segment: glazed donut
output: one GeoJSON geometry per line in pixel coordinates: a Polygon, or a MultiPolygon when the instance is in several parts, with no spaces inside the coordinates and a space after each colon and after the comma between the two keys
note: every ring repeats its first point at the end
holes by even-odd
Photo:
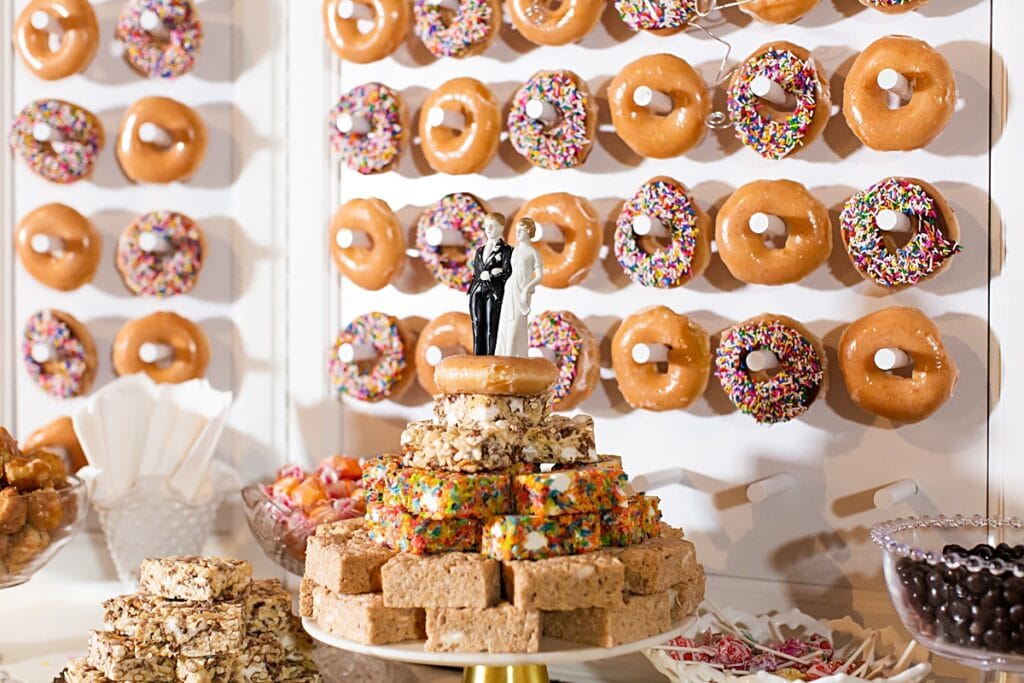
{"type": "Polygon", "coordinates": [[[444,358],[435,368],[434,380],[442,394],[477,394],[505,396],[534,396],[547,393],[558,378],[559,372],[554,364],[543,358],[524,358],[504,356],[482,356],[467,354],[444,358]]]}
{"type": "Polygon", "coordinates": [[[845,83],[843,109],[845,119],[851,130],[867,147],[883,151],[897,151],[918,149],[927,145],[940,135],[953,116],[957,98],[954,72],[945,57],[926,42],[905,36],[886,36],[872,43],[855,59],[845,83]],[[888,78],[893,79],[885,85],[892,87],[892,93],[879,84],[888,78]],[[899,105],[891,109],[892,97],[899,105]]]}
{"type": "Polygon", "coordinates": [[[323,0],[322,11],[326,36],[331,49],[342,59],[355,63],[370,63],[381,59],[394,52],[405,39],[410,23],[410,3],[405,0],[323,0]],[[359,23],[372,20],[373,24],[368,31],[361,30],[359,23]]]}
{"type": "MultiPolygon", "coordinates": [[[[527,202],[520,208],[510,225],[514,226],[524,218],[530,218],[538,225],[538,233],[533,236],[535,247],[540,255],[544,271],[541,284],[547,287],[561,289],[583,281],[597,260],[603,241],[602,227],[599,214],[587,199],[566,193],[559,192],[539,196],[527,202]],[[555,248],[551,244],[561,244],[561,249],[555,248]]],[[[516,231],[512,229],[508,239],[510,245],[517,245],[516,231]]]]}
{"type": "Polygon", "coordinates": [[[341,97],[329,116],[331,146],[347,167],[364,175],[384,172],[391,169],[398,161],[405,136],[406,113],[404,103],[400,95],[388,87],[378,83],[369,83],[353,88],[341,97]]]}
{"type": "Polygon", "coordinates": [[[649,158],[670,158],[681,154],[697,145],[703,139],[706,129],[705,120],[711,113],[712,103],[703,79],[686,61],[673,55],[664,53],[643,57],[623,67],[607,87],[611,118],[617,134],[636,153],[649,158]]]}
{"type": "Polygon", "coordinates": [[[537,315],[530,321],[528,331],[529,347],[555,364],[558,370],[558,376],[552,388],[553,396],[553,409],[567,412],[579,405],[591,395],[599,380],[600,362],[600,348],[598,342],[583,322],[569,311],[546,311],[537,315]]]}
{"type": "Polygon", "coordinates": [[[763,22],[773,24],[788,24],[801,18],[816,6],[820,0],[748,0],[737,6],[741,11],[763,22]]]}
{"type": "Polygon", "coordinates": [[[695,0],[615,0],[614,6],[623,22],[631,29],[635,31],[647,31],[660,35],[669,35],[682,29],[697,16],[694,7],[695,0]]]}
{"type": "Polygon", "coordinates": [[[765,159],[778,160],[811,143],[824,129],[831,114],[831,99],[827,76],[821,64],[804,48],[788,42],[780,41],[766,44],[756,50],[736,71],[729,84],[727,106],[730,119],[741,142],[765,159]]]}
{"type": "Polygon", "coordinates": [[[471,320],[468,314],[460,312],[448,312],[437,317],[425,326],[417,340],[415,354],[415,365],[418,379],[423,389],[432,396],[442,393],[434,380],[435,367],[446,357],[471,353],[473,348],[473,337],[471,320]]]}
{"type": "Polygon", "coordinates": [[[658,176],[646,182],[624,205],[617,219],[614,240],[615,256],[629,278],[633,281],[646,287],[669,288],[681,286],[704,271],[710,260],[713,225],[710,219],[690,197],[686,188],[676,180],[665,176],[658,176]],[[671,240],[667,246],[658,238],[671,240]]]}
{"type": "Polygon", "coordinates": [[[126,229],[119,239],[116,254],[116,264],[128,289],[137,295],[164,297],[191,292],[197,281],[206,255],[206,244],[204,234],[191,218],[181,213],[166,211],[155,211],[136,218],[126,229]]]}
{"type": "Polygon", "coordinates": [[[501,129],[501,117],[497,101],[487,87],[476,79],[464,77],[447,81],[434,91],[423,104],[419,120],[419,133],[422,151],[428,163],[435,171],[451,174],[466,174],[479,172],[486,168],[498,149],[501,129]]]}
{"type": "Polygon", "coordinates": [[[839,345],[839,365],[850,397],[862,409],[898,423],[913,423],[921,421],[933,414],[952,396],[958,377],[957,365],[947,353],[936,324],[917,308],[891,307],[867,315],[850,324],[843,333],[839,345]],[[895,371],[906,367],[911,371],[905,376],[895,371]]]}
{"type": "Polygon", "coordinates": [[[777,285],[796,282],[815,270],[827,260],[832,250],[832,236],[831,223],[827,207],[810,194],[803,184],[789,180],[760,180],[745,185],[734,192],[717,214],[715,239],[720,257],[734,277],[744,282],[755,284],[777,285]],[[784,237],[784,244],[777,248],[769,245],[769,238],[784,237]]]}
{"type": "Polygon", "coordinates": [[[16,248],[21,263],[34,278],[46,286],[62,291],[70,291],[92,281],[98,267],[101,255],[101,238],[89,220],[70,207],[56,202],[37,208],[21,219],[16,230],[16,248]]]}
{"type": "Polygon", "coordinates": [[[207,149],[207,129],[201,117],[187,105],[166,97],[146,97],[138,100],[126,111],[119,128],[116,149],[116,156],[125,175],[135,183],[164,183],[187,180],[195,173],[204,160],[207,149]]]}
{"type": "Polygon", "coordinates": [[[355,318],[341,331],[331,349],[328,364],[329,374],[332,386],[340,396],[346,395],[361,401],[375,402],[388,398],[395,398],[406,390],[415,376],[415,350],[416,336],[406,324],[387,314],[376,312],[371,312],[355,318]]]}
{"type": "Polygon", "coordinates": [[[887,14],[899,14],[912,11],[924,6],[930,0],[860,0],[860,4],[887,14]]]}
{"type": "Polygon", "coordinates": [[[100,121],[89,111],[77,105],[57,99],[45,99],[36,101],[24,108],[14,120],[9,135],[9,144],[25,161],[32,171],[49,181],[59,184],[68,184],[87,178],[91,175],[100,150],[104,142],[104,133],[100,121]]]}
{"type": "Polygon", "coordinates": [[[393,212],[387,203],[377,198],[351,199],[341,206],[333,217],[330,230],[330,251],[333,261],[340,272],[362,288],[374,291],[381,289],[389,283],[403,270],[405,263],[405,243],[403,233],[393,212]]]}
{"type": "MultiPolygon", "coordinates": [[[[570,70],[536,72],[515,94],[508,117],[509,138],[515,149],[533,165],[550,170],[569,168],[581,165],[590,153],[597,126],[597,109],[586,83],[570,70]]],[[[574,4],[568,0],[561,7],[574,4]]]]}
{"type": "Polygon", "coordinates": [[[952,263],[952,257],[961,251],[959,223],[952,209],[936,188],[917,178],[890,177],[850,197],[840,215],[840,229],[843,242],[852,263],[862,276],[880,286],[890,289],[909,287],[943,272],[952,263]],[[903,247],[898,247],[882,227],[912,231],[913,235],[903,247]]]}
{"type": "Polygon", "coordinates": [[[96,17],[89,0],[32,0],[24,8],[18,18],[15,29],[15,46],[22,60],[33,74],[44,80],[58,80],[85,70],[96,54],[99,43],[99,31],[96,17]]]}
{"type": "Polygon", "coordinates": [[[143,372],[157,383],[179,383],[204,376],[209,362],[210,348],[208,337],[199,325],[172,312],[158,312],[126,323],[117,334],[114,340],[112,356],[114,369],[118,376],[143,372]]]}
{"type": "Polygon", "coordinates": [[[86,394],[94,380],[98,365],[97,353],[93,339],[85,326],[70,314],[52,309],[46,309],[33,314],[27,322],[22,339],[22,360],[32,379],[38,386],[52,396],[59,398],[69,398],[86,394]]]}
{"type": "Polygon", "coordinates": [[[486,240],[484,229],[484,218],[490,211],[480,199],[469,193],[453,193],[446,196],[422,213],[417,224],[416,247],[427,268],[439,283],[458,291],[467,292],[473,279],[471,263],[473,256],[486,240]]]}
{"type": "Polygon", "coordinates": [[[412,8],[414,20],[414,31],[429,51],[437,57],[466,57],[484,52],[499,33],[502,21],[502,12],[499,0],[455,0],[449,4],[435,0],[414,0],[412,8]]]}
{"type": "Polygon", "coordinates": [[[65,460],[69,472],[74,473],[88,464],[87,460],[73,427],[72,418],[65,416],[57,419],[31,433],[22,443],[20,447],[23,453],[30,456],[41,451],[54,452],[65,460]]]}
{"type": "Polygon", "coordinates": [[[551,9],[552,5],[534,0],[508,0],[507,5],[512,24],[521,35],[528,40],[539,45],[556,46],[572,43],[581,39],[596,26],[605,8],[605,0],[566,0],[558,5],[556,9],[551,9]]]}
{"type": "Polygon", "coordinates": [[[827,387],[827,359],[820,341],[797,321],[782,315],[763,314],[729,328],[722,333],[716,354],[715,373],[729,399],[740,411],[753,417],[759,424],[787,422],[803,414],[816,399],[825,395],[827,387]]]}
{"type": "Polygon", "coordinates": [[[192,70],[203,38],[203,28],[192,0],[127,0],[119,16],[115,34],[123,50],[123,57],[130,66],[145,77],[176,78],[192,70]]]}
{"type": "Polygon", "coordinates": [[[686,408],[702,395],[708,383],[711,365],[710,339],[708,333],[696,323],[664,306],[653,306],[636,312],[623,320],[612,340],[612,363],[619,389],[627,403],[635,408],[657,411],[686,408]],[[667,363],[667,372],[660,372],[658,363],[667,363]]]}

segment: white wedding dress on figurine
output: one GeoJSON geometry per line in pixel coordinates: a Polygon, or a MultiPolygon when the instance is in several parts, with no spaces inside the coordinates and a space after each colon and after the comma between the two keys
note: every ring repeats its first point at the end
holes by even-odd
{"type": "Polygon", "coordinates": [[[506,282],[499,319],[498,336],[494,355],[502,356],[528,357],[528,320],[533,292],[543,273],[543,268],[540,256],[528,239],[520,241],[511,254],[511,275],[506,282]]]}

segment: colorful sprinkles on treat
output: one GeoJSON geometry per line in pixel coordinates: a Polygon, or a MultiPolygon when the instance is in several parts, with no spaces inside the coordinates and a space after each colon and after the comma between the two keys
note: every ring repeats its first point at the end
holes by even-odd
{"type": "Polygon", "coordinates": [[[758,423],[769,424],[789,421],[804,413],[817,396],[824,375],[822,362],[813,344],[795,329],[777,321],[755,323],[743,323],[731,328],[724,333],[717,350],[715,365],[715,372],[731,402],[742,412],[752,416],[758,423]],[[772,351],[779,360],[778,372],[764,381],[755,381],[746,366],[746,355],[756,349],[772,351]]]}
{"type": "Polygon", "coordinates": [[[435,278],[447,287],[463,292],[468,291],[472,278],[471,256],[487,239],[482,225],[486,210],[481,201],[469,193],[454,193],[445,196],[439,202],[422,213],[417,225],[416,246],[422,260],[435,278]],[[425,241],[428,230],[433,227],[459,231],[467,242],[461,247],[444,246],[432,246],[425,241]]]}
{"type": "Polygon", "coordinates": [[[331,349],[328,366],[332,386],[339,393],[362,401],[375,402],[387,397],[409,369],[405,345],[398,328],[398,321],[394,317],[378,312],[371,312],[356,318],[340,333],[331,349]],[[373,347],[377,356],[376,361],[344,363],[339,357],[340,348],[346,343],[357,345],[365,344],[373,347]]]}
{"type": "Polygon", "coordinates": [[[124,50],[123,56],[132,67],[147,77],[176,78],[192,70],[203,36],[203,29],[196,10],[191,0],[129,0],[124,6],[119,17],[115,33],[124,50]],[[165,39],[144,29],[141,24],[142,14],[148,11],[155,13],[167,35],[165,39]]]}
{"type": "Polygon", "coordinates": [[[458,551],[473,552],[480,548],[481,528],[479,519],[455,518],[439,520],[430,519],[411,514],[395,507],[382,506],[368,508],[367,515],[370,537],[377,542],[399,551],[417,554],[429,554],[458,551]]]}
{"type": "Polygon", "coordinates": [[[659,288],[668,288],[680,286],[693,276],[693,265],[700,229],[697,225],[697,214],[690,198],[680,185],[663,180],[656,180],[645,183],[624,206],[617,220],[614,238],[614,247],[616,258],[630,279],[643,286],[659,288]],[[655,218],[672,231],[671,245],[649,254],[640,244],[640,240],[632,230],[633,217],[645,215],[655,218]]]}
{"type": "Polygon", "coordinates": [[[657,497],[639,494],[604,512],[601,516],[601,542],[603,546],[626,547],[640,543],[659,534],[661,514],[657,497]]]}
{"type": "Polygon", "coordinates": [[[56,99],[37,100],[24,108],[13,121],[9,134],[9,145],[21,156],[32,171],[49,181],[59,184],[69,184],[87,177],[92,173],[102,142],[103,136],[101,124],[92,113],[79,106],[56,99]],[[33,136],[36,124],[48,124],[62,141],[40,142],[33,136]]]}
{"type": "Polygon", "coordinates": [[[401,454],[384,454],[372,458],[363,463],[360,484],[365,493],[365,503],[373,505],[382,504],[391,479],[400,468],[402,458],[401,454]]]}
{"type": "Polygon", "coordinates": [[[962,246],[948,239],[942,232],[935,200],[920,186],[902,178],[888,178],[854,195],[847,202],[840,216],[842,235],[852,262],[862,275],[879,285],[888,288],[900,288],[914,285],[938,271],[947,260],[962,250],[962,246]],[[914,234],[903,247],[889,249],[884,232],[879,229],[875,221],[877,213],[885,208],[910,216],[914,227],[914,234]]]}
{"type": "Polygon", "coordinates": [[[386,171],[397,161],[405,133],[402,117],[400,96],[387,86],[377,83],[369,83],[355,87],[341,97],[329,117],[331,147],[347,167],[364,175],[386,171]],[[359,120],[366,120],[369,125],[369,133],[361,134],[355,131],[343,133],[337,129],[338,117],[345,113],[359,120]]]}
{"type": "Polygon", "coordinates": [[[493,29],[492,23],[493,5],[486,0],[459,0],[459,8],[449,20],[444,17],[446,11],[441,4],[430,0],[413,0],[414,31],[430,52],[437,57],[462,57],[487,40],[493,29]]]}
{"type": "Polygon", "coordinates": [[[551,390],[556,404],[568,395],[577,377],[578,363],[583,341],[579,333],[564,312],[556,311],[546,311],[533,318],[529,324],[528,332],[530,348],[549,348],[557,355],[558,377],[551,390]]]}
{"type": "Polygon", "coordinates": [[[511,479],[508,473],[498,472],[464,473],[425,470],[416,468],[401,468],[390,477],[385,488],[384,505],[401,508],[413,514],[429,519],[470,518],[487,517],[511,512],[510,486],[511,479]]]}
{"type": "Polygon", "coordinates": [[[116,255],[117,266],[124,278],[126,284],[134,294],[163,297],[186,293],[192,290],[198,278],[203,262],[203,239],[199,227],[185,214],[167,211],[155,211],[137,218],[120,237],[116,255]],[[171,250],[165,253],[143,251],[139,243],[141,235],[149,233],[169,243],[171,250]]]}
{"type": "Polygon", "coordinates": [[[525,515],[556,516],[604,511],[621,504],[624,499],[625,490],[623,486],[625,479],[624,473],[610,469],[581,467],[581,468],[522,474],[515,477],[512,482],[512,494],[515,504],[515,513],[525,515]]]}
{"type": "Polygon", "coordinates": [[[740,141],[766,159],[777,160],[788,155],[801,144],[815,117],[820,86],[813,59],[803,60],[790,51],[771,48],[765,52],[752,58],[741,65],[728,90],[728,112],[740,141]],[[795,98],[795,109],[784,121],[777,121],[760,109],[766,105],[752,92],[751,85],[757,76],[766,76],[795,98]]]}
{"type": "Polygon", "coordinates": [[[694,0],[616,0],[614,5],[624,23],[631,29],[635,31],[647,30],[674,29],[683,27],[695,16],[694,5],[694,0]]]}
{"type": "Polygon", "coordinates": [[[600,523],[598,514],[579,514],[554,517],[519,515],[507,515],[490,518],[484,521],[481,552],[488,557],[502,561],[543,559],[556,556],[577,554],[597,550],[600,546],[600,523]]]}
{"type": "Polygon", "coordinates": [[[86,348],[82,341],[75,337],[70,327],[59,319],[48,309],[36,313],[28,320],[22,338],[22,360],[32,380],[42,389],[52,396],[59,398],[72,398],[83,393],[85,379],[89,373],[86,348]],[[55,353],[55,359],[46,363],[39,363],[33,358],[32,351],[33,347],[39,344],[51,347],[55,353]]]}
{"type": "Polygon", "coordinates": [[[535,73],[515,94],[508,118],[509,136],[514,148],[535,166],[551,170],[570,168],[582,164],[591,150],[592,142],[589,136],[588,123],[596,113],[593,109],[589,92],[576,74],[567,70],[535,73]],[[558,111],[559,119],[549,127],[543,122],[529,117],[526,113],[527,103],[533,99],[546,101],[558,111]]]}

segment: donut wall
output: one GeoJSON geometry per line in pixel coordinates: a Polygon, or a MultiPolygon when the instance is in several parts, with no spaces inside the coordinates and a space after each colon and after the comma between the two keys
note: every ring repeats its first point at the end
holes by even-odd
{"type": "MultiPolygon", "coordinates": [[[[997,343],[989,322],[990,266],[998,257],[990,249],[990,148],[999,140],[990,123],[990,69],[993,12],[1003,7],[1001,0],[934,0],[919,11],[897,16],[867,10],[855,0],[822,0],[809,14],[790,26],[763,25],[732,7],[702,20],[704,28],[666,37],[629,31],[609,5],[595,29],[574,45],[541,48],[523,39],[506,21],[496,41],[481,55],[461,60],[433,58],[412,33],[391,56],[367,65],[339,61],[324,44],[305,39],[322,28],[319,7],[290,8],[291,74],[310,87],[289,93],[289,109],[302,117],[289,129],[289,143],[301,161],[292,164],[291,215],[305,225],[290,238],[291,285],[302,292],[303,306],[289,311],[293,330],[301,324],[302,340],[289,357],[292,450],[318,457],[338,447],[358,456],[397,448],[405,422],[428,417],[428,395],[417,385],[394,400],[370,403],[336,397],[327,379],[326,351],[347,321],[374,310],[420,323],[467,307],[466,295],[438,284],[418,258],[409,257],[399,278],[379,291],[369,291],[340,276],[328,256],[328,226],[339,205],[354,198],[379,197],[393,208],[408,247],[414,247],[416,222],[422,211],[450,192],[469,192],[511,218],[525,202],[545,193],[564,192],[589,199],[599,215],[605,241],[598,261],[583,281],[563,289],[539,288],[533,310],[572,311],[600,341],[600,380],[594,393],[573,411],[595,415],[598,450],[623,455],[626,469],[635,474],[671,470],[679,482],[657,490],[667,519],[695,539],[709,572],[736,587],[754,579],[752,591],[827,602],[837,614],[880,586],[877,552],[866,537],[872,523],[894,516],[1021,507],[988,482],[989,467],[1005,465],[999,454],[989,455],[989,417],[999,398],[990,399],[990,377],[999,377],[997,343]],[[455,176],[433,172],[415,139],[390,172],[365,176],[339,163],[329,150],[329,113],[341,94],[368,82],[380,82],[399,92],[409,113],[413,139],[422,102],[443,82],[466,75],[486,83],[502,106],[502,131],[509,101],[519,86],[538,70],[571,69],[585,81],[597,100],[598,128],[590,157],[576,169],[550,171],[529,165],[503,136],[496,156],[481,173],[455,176]],[[639,157],[617,136],[609,118],[608,87],[622,66],[642,56],[666,52],[685,58],[711,87],[761,45],[781,39],[807,48],[828,75],[834,112],[821,137],[789,159],[767,161],[740,144],[731,128],[710,130],[698,147],[672,159],[639,157]],[[743,284],[714,252],[705,272],[677,289],[644,288],[627,278],[612,252],[615,223],[624,201],[655,176],[669,176],[691,189],[696,206],[714,219],[734,190],[756,180],[790,179],[801,183],[830,211],[834,246],[828,261],[795,284],[772,286],[743,284]],[[611,340],[624,317],[654,304],[683,313],[710,332],[713,350],[725,328],[763,313],[781,314],[798,321],[824,342],[829,391],[796,420],[762,426],[733,407],[713,374],[702,396],[688,409],[654,412],[630,407],[611,368],[611,340]],[[889,306],[916,306],[934,322],[960,374],[953,397],[925,421],[899,427],[854,405],[838,367],[837,346],[848,323],[889,306]],[[848,197],[892,175],[924,179],[946,198],[959,220],[963,248],[947,271],[914,287],[891,293],[864,280],[851,264],[839,235],[839,214],[848,197]],[[921,150],[882,153],[863,146],[840,113],[846,79],[857,55],[872,42],[891,33],[912,36],[935,46],[954,70],[958,95],[951,121],[939,138],[921,150]],[[331,184],[312,181],[311,168],[329,168],[331,184]]],[[[726,111],[725,85],[712,88],[712,111],[726,111]]]]}
{"type": "MultiPolygon", "coordinates": [[[[5,133],[27,105],[51,97],[78,105],[94,113],[106,134],[89,178],[65,185],[51,182],[32,172],[18,153],[3,155],[3,237],[1,253],[4,367],[0,421],[22,436],[56,418],[76,411],[83,398],[57,398],[40,389],[24,367],[20,340],[27,321],[37,310],[55,308],[80,320],[96,343],[96,378],[86,395],[113,379],[112,344],[125,324],[160,311],[174,313],[198,325],[209,342],[208,378],[215,388],[234,391],[236,400],[222,449],[249,478],[273,468],[283,449],[284,398],[278,372],[285,333],[274,319],[284,304],[283,272],[274,258],[283,237],[283,197],[264,190],[275,184],[279,169],[272,143],[285,121],[273,98],[285,54],[277,52],[280,3],[265,1],[238,3],[209,0],[197,3],[205,36],[193,69],[176,79],[144,78],[113,52],[115,30],[124,1],[93,2],[100,39],[97,54],[84,71],[56,80],[43,80],[30,71],[10,45],[3,53],[5,133]],[[119,238],[142,215],[158,211],[179,212],[189,217],[203,234],[202,267],[193,289],[170,297],[134,293],[114,262],[119,238]],[[91,223],[99,237],[99,262],[90,283],[62,292],[37,280],[13,252],[15,229],[33,210],[56,201],[75,210],[91,223]],[[114,151],[119,129],[128,110],[134,106],[136,126],[155,121],[179,130],[184,124],[166,119],[188,111],[167,102],[144,99],[160,96],[178,101],[195,112],[204,124],[208,151],[196,169],[173,166],[188,159],[156,164],[142,156],[119,163],[114,151]],[[184,181],[154,176],[157,171],[183,171],[184,181]]],[[[133,284],[165,295],[181,289],[197,269],[198,233],[191,231],[185,241],[171,233],[183,261],[163,284],[131,278],[133,284]]],[[[27,1],[4,2],[1,34],[10,36],[27,1]]],[[[139,258],[141,229],[133,238],[131,251],[139,258]]],[[[44,234],[53,217],[40,220],[44,234]]],[[[170,225],[186,234],[184,223],[170,225]]]]}

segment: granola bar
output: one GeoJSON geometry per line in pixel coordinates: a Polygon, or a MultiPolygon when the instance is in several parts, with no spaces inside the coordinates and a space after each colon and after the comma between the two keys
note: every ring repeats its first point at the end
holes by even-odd
{"type": "Polygon", "coordinates": [[[88,664],[109,678],[118,681],[175,681],[175,662],[172,658],[161,655],[155,650],[139,647],[128,638],[110,631],[93,631],[90,635],[89,643],[88,664]]]}
{"type": "Polygon", "coordinates": [[[201,657],[235,651],[241,646],[245,631],[242,602],[176,602],[145,594],[117,596],[104,602],[104,623],[118,633],[131,639],[139,646],[159,648],[162,654],[170,654],[187,657],[201,657]]]}
{"type": "Polygon", "coordinates": [[[409,467],[469,472],[475,472],[507,468],[521,459],[523,431],[517,424],[501,421],[482,426],[476,425],[448,427],[427,421],[411,422],[402,434],[401,441],[405,453],[403,464],[409,467]]]}
{"type": "Polygon", "coordinates": [[[199,601],[222,600],[233,600],[241,597],[250,584],[252,569],[248,562],[235,559],[192,556],[143,559],[140,569],[140,590],[169,599],[199,601]]]}
{"type": "Polygon", "coordinates": [[[594,461],[598,458],[595,448],[594,427],[593,418],[588,415],[578,415],[570,418],[562,415],[552,415],[542,424],[528,428],[525,433],[522,455],[527,462],[568,464],[594,461]]]}
{"type": "Polygon", "coordinates": [[[515,423],[524,428],[540,424],[550,415],[551,405],[551,393],[529,396],[501,396],[481,394],[442,394],[434,398],[434,415],[436,423],[451,426],[482,424],[491,424],[501,421],[515,423]]]}

